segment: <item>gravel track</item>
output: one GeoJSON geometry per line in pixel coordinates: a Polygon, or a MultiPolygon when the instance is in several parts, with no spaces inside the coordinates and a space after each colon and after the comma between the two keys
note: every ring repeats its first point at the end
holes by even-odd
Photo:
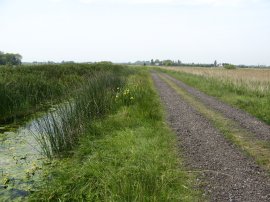
{"type": "Polygon", "coordinates": [[[167,84],[155,73],[152,73],[152,77],[167,112],[167,120],[179,138],[179,143],[187,168],[197,173],[198,172],[198,179],[204,190],[206,195],[213,201],[247,201],[257,202],[270,201],[270,179],[268,174],[264,171],[251,159],[238,150],[232,143],[228,142],[220,132],[204,117],[187,103],[167,84]]]}
{"type": "Polygon", "coordinates": [[[246,129],[251,132],[256,136],[258,140],[269,141],[270,141],[270,126],[264,123],[256,118],[245,112],[239,109],[237,109],[222,102],[195,89],[176,79],[166,74],[161,74],[172,81],[192,95],[196,97],[199,101],[203,103],[207,106],[219,112],[221,112],[224,116],[237,122],[241,127],[246,129]]]}

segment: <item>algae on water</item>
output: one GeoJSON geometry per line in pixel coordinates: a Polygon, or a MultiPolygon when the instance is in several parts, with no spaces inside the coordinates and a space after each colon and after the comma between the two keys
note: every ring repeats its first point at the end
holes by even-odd
{"type": "MultiPolygon", "coordinates": [[[[37,148],[37,144],[30,131],[33,126],[30,124],[24,128],[20,128],[17,132],[7,131],[0,133],[0,201],[20,201],[30,193],[30,191],[34,189],[34,182],[38,180],[41,171],[42,159],[39,153],[36,149],[37,148]]],[[[1,130],[7,129],[1,126],[1,130]]]]}

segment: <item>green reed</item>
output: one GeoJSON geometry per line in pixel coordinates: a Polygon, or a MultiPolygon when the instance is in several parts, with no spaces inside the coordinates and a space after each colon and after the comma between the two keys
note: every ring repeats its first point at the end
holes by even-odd
{"type": "Polygon", "coordinates": [[[82,84],[77,92],[73,96],[73,98],[58,106],[54,112],[51,112],[37,121],[36,130],[34,134],[41,147],[43,154],[50,158],[55,156],[59,157],[63,155],[68,155],[77,145],[81,134],[83,134],[89,123],[97,118],[101,117],[117,107],[115,100],[115,96],[117,92],[117,88],[124,86],[124,79],[122,76],[108,72],[98,72],[82,84]]]}

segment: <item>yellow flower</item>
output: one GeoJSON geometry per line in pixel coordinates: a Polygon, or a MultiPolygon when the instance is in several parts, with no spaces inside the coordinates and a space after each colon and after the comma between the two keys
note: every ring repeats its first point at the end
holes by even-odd
{"type": "Polygon", "coordinates": [[[10,179],[7,177],[6,176],[3,180],[3,184],[5,185],[9,183],[10,179]]]}

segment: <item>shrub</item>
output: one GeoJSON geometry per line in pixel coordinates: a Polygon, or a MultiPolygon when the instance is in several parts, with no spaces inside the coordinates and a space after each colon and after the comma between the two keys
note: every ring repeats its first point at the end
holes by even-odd
{"type": "Polygon", "coordinates": [[[225,64],[224,67],[226,69],[236,69],[236,66],[232,64],[225,64]]]}

